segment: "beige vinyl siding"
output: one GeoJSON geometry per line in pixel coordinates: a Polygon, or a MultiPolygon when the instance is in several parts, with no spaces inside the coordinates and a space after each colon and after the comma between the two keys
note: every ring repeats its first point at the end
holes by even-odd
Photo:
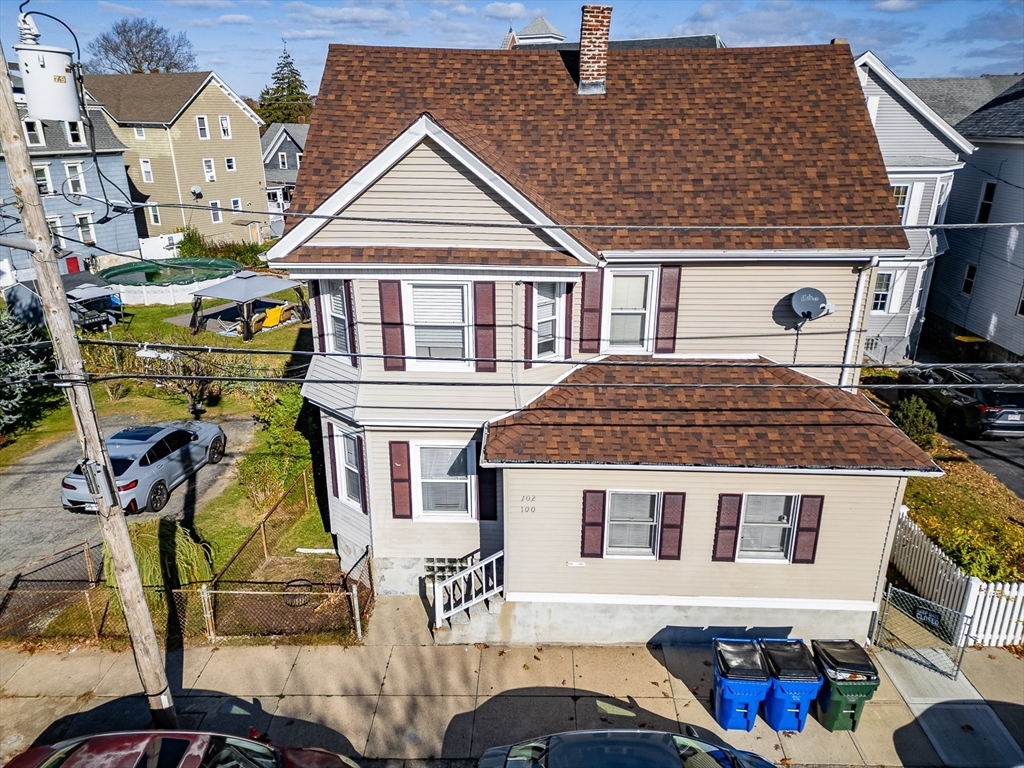
{"type": "MultiPolygon", "coordinates": [[[[500,504],[498,521],[482,521],[468,519],[464,522],[447,522],[413,519],[393,519],[392,506],[389,441],[411,441],[470,442],[476,433],[472,430],[390,430],[368,429],[365,436],[374,556],[378,558],[461,558],[479,550],[492,551],[501,548],[502,525],[500,504]]],[[[413,495],[420,491],[415,482],[412,488],[413,495]]]]}
{"type": "MultiPolygon", "coordinates": [[[[457,160],[432,141],[425,140],[347,207],[342,215],[373,218],[479,222],[508,224],[529,222],[499,196],[460,165],[457,160]]],[[[310,244],[351,245],[417,245],[429,247],[472,247],[553,250],[556,246],[551,241],[526,229],[503,229],[481,226],[457,227],[431,224],[413,225],[372,222],[332,220],[310,239],[310,244]]]]}
{"type": "MultiPolygon", "coordinates": [[[[108,117],[108,123],[118,139],[128,148],[124,155],[127,174],[134,191],[132,199],[136,202],[156,202],[176,205],[186,201],[191,202],[191,196],[182,199],[176,177],[175,159],[171,143],[169,130],[155,126],[146,126],[144,139],[136,139],[133,126],[120,126],[108,117]],[[150,159],[153,183],[143,182],[140,159],[150,159]]],[[[148,214],[136,216],[140,236],[147,237],[169,234],[179,230],[188,224],[188,210],[166,206],[160,208],[160,225],[154,225],[148,214]]]]}
{"type": "MultiPolygon", "coordinates": [[[[836,310],[833,314],[808,322],[800,333],[796,369],[800,369],[799,363],[842,363],[857,281],[857,272],[849,265],[769,264],[716,265],[683,265],[681,277],[676,352],[680,354],[706,353],[712,355],[727,353],[760,354],[779,362],[793,363],[797,333],[777,323],[773,317],[791,321],[794,317],[788,299],[789,294],[803,287],[813,287],[822,291],[836,310]]],[[[838,382],[838,370],[806,369],[806,373],[830,382],[838,382]]]]}
{"type": "Polygon", "coordinates": [[[901,479],[893,478],[845,476],[637,471],[630,470],[504,469],[506,521],[506,587],[507,591],[571,594],[626,594],[701,597],[713,596],[835,600],[874,600],[889,541],[890,523],[901,499],[901,479]],[[785,562],[712,562],[719,493],[784,493],[819,494],[825,496],[815,564],[796,565],[785,562]],[[584,490],[636,490],[686,493],[681,560],[675,561],[632,558],[581,558],[582,495],[584,490]],[[572,563],[586,562],[584,567],[568,566],[572,563]]]}

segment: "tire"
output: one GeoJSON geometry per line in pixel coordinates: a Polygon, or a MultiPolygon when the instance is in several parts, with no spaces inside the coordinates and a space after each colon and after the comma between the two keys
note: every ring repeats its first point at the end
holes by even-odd
{"type": "Polygon", "coordinates": [[[169,499],[169,492],[164,481],[160,480],[151,489],[147,503],[146,509],[153,513],[159,513],[166,505],[169,499]]]}
{"type": "Polygon", "coordinates": [[[948,414],[949,429],[953,437],[963,440],[969,438],[966,420],[963,414],[958,411],[951,410],[948,414]]]}
{"type": "Polygon", "coordinates": [[[217,436],[212,442],[208,451],[208,462],[211,464],[216,464],[223,460],[225,448],[225,441],[223,437],[217,436]]]}

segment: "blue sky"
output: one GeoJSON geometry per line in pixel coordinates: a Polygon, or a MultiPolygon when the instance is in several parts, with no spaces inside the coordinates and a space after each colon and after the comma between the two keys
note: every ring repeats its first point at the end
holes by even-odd
{"type": "MultiPolygon", "coordinates": [[[[578,40],[581,0],[543,0],[539,2],[492,2],[469,0],[32,0],[26,8],[56,15],[75,29],[83,46],[124,15],[150,17],[173,32],[185,31],[195,48],[200,69],[215,69],[238,94],[255,97],[268,82],[285,40],[312,93],[319,85],[329,42],[402,46],[496,48],[510,25],[518,31],[541,13],[570,40],[578,40]]],[[[613,39],[718,33],[729,47],[826,43],[835,36],[848,38],[855,54],[870,48],[901,77],[967,76],[1024,72],[1024,0],[611,0],[613,39]]],[[[18,0],[0,3],[0,40],[9,59],[13,58],[18,0]]],[[[48,19],[37,19],[45,44],[71,46],[69,34],[48,19]]]]}

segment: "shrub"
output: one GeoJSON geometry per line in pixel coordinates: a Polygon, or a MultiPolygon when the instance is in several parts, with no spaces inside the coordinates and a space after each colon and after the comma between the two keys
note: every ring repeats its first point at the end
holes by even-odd
{"type": "Polygon", "coordinates": [[[912,395],[899,401],[890,414],[893,421],[910,439],[926,451],[932,447],[937,427],[937,421],[935,416],[920,397],[912,395]]]}
{"type": "Polygon", "coordinates": [[[178,257],[183,258],[194,258],[206,256],[208,248],[205,239],[198,229],[192,226],[188,226],[183,230],[184,235],[178,246],[178,257]]]}
{"type": "Polygon", "coordinates": [[[238,481],[255,505],[260,508],[280,497],[287,485],[311,459],[309,439],[300,430],[303,414],[303,399],[299,385],[289,385],[278,389],[270,385],[256,388],[252,396],[257,413],[256,419],[261,425],[256,437],[254,449],[237,462],[238,481]]]}
{"type": "MultiPolygon", "coordinates": [[[[210,547],[197,539],[177,521],[167,518],[158,518],[129,526],[129,532],[143,586],[163,589],[176,589],[194,583],[209,582],[213,577],[210,547]]],[[[104,577],[108,586],[117,587],[112,562],[104,546],[104,577]]]]}

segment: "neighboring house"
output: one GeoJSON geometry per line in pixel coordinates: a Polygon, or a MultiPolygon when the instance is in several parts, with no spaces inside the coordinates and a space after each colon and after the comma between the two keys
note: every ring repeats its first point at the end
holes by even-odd
{"type": "Polygon", "coordinates": [[[267,216],[258,214],[266,210],[266,188],[258,130],[264,123],[214,72],[191,72],[118,75],[85,75],[86,94],[110,117],[115,134],[128,149],[124,156],[134,202],[146,204],[137,214],[139,231],[145,237],[164,236],[192,225],[203,235],[214,240],[260,240],[269,230],[267,216]],[[198,209],[179,206],[202,206],[198,209]]]}
{"type": "MultiPolygon", "coordinates": [[[[857,58],[856,63],[870,116],[876,132],[897,206],[904,224],[910,226],[927,226],[944,223],[954,172],[964,166],[961,157],[974,152],[974,147],[892,73],[870,50],[857,58]]],[[[942,230],[908,229],[906,233],[912,250],[905,257],[881,261],[875,277],[868,320],[865,354],[868,359],[886,363],[915,358],[936,258],[947,250],[947,238],[942,230]]]]}
{"type": "MultiPolygon", "coordinates": [[[[96,159],[94,163],[90,146],[87,122],[40,121],[27,118],[24,107],[19,107],[25,137],[48,224],[63,254],[58,261],[62,273],[72,273],[86,269],[85,259],[104,256],[104,251],[134,255],[139,253],[138,232],[127,202],[129,186],[122,157],[127,148],[116,138],[99,109],[89,110],[95,133],[96,159]],[[109,209],[104,200],[119,205],[119,212],[109,209]]],[[[35,270],[30,253],[0,246],[0,289],[35,280],[35,270]]],[[[21,222],[5,161],[0,153],[0,198],[4,204],[0,211],[0,229],[6,237],[22,235],[21,222]]]]}
{"type": "Polygon", "coordinates": [[[304,123],[272,123],[264,133],[261,139],[262,153],[266,183],[267,197],[271,211],[278,213],[287,210],[295,187],[297,172],[300,167],[309,125],[304,123]]]}
{"type": "Polygon", "coordinates": [[[500,49],[507,50],[517,45],[527,45],[560,43],[565,40],[565,35],[556,28],[541,14],[516,35],[510,27],[501,44],[500,49]]]}
{"type": "Polygon", "coordinates": [[[610,9],[585,6],[579,67],[561,51],[532,48],[488,51],[331,46],[308,144],[292,210],[320,216],[298,219],[267,254],[271,265],[311,284],[316,349],[303,393],[321,411],[331,527],[344,568],[370,550],[377,587],[383,593],[420,594],[425,579],[483,560],[499,570],[506,599],[497,615],[453,625],[446,639],[516,642],[635,642],[708,629],[865,638],[879,601],[906,476],[942,474],[929,458],[853,389],[860,358],[875,260],[906,257],[907,245],[848,47],[606,49],[610,9]],[[801,325],[791,306],[810,286],[824,293],[832,312],[801,325]]]}
{"type": "MultiPolygon", "coordinates": [[[[927,336],[937,349],[991,361],[1024,361],[1024,237],[1019,226],[984,229],[953,230],[948,233],[949,251],[938,260],[932,295],[928,303],[927,336]]],[[[1024,221],[1024,78],[1017,75],[1009,77],[951,78],[907,81],[913,89],[949,121],[956,120],[956,130],[978,147],[964,167],[956,172],[946,220],[950,223],[1012,223],[1024,221]],[[993,94],[1002,85],[1006,90],[993,94]]]]}

